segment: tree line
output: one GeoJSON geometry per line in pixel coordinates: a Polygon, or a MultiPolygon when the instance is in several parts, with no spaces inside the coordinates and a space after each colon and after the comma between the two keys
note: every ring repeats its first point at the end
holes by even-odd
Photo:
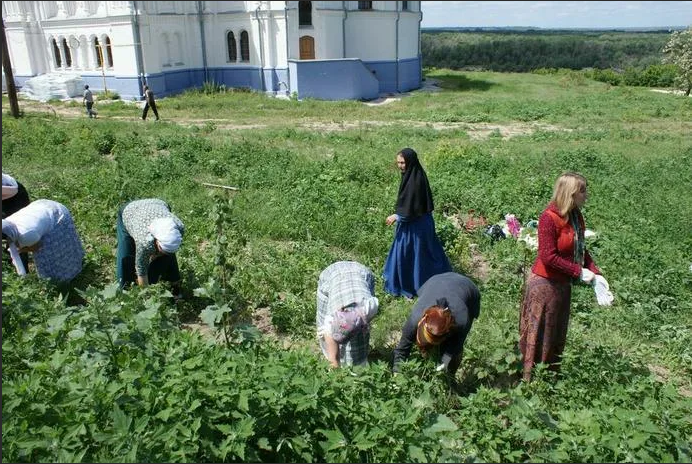
{"type": "Polygon", "coordinates": [[[447,32],[426,31],[421,34],[423,66],[461,70],[484,70],[500,72],[531,72],[554,69],[588,70],[596,78],[615,85],[620,84],[668,87],[672,85],[676,72],[674,66],[662,64],[664,57],[663,50],[671,36],[668,32],[566,31],[553,32],[517,31],[447,32]]]}

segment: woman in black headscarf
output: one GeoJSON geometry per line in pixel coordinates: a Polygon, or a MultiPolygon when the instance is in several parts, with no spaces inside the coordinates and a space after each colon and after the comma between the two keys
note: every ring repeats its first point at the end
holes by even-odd
{"type": "Polygon", "coordinates": [[[416,296],[418,290],[426,280],[434,275],[452,271],[450,263],[436,234],[432,212],[434,208],[432,195],[426,174],[418,159],[416,152],[410,148],[406,148],[397,153],[397,165],[402,173],[395,213],[387,217],[386,225],[397,223],[394,241],[390,249],[385,265],[383,274],[385,291],[396,296],[404,295],[409,298],[416,296]]]}

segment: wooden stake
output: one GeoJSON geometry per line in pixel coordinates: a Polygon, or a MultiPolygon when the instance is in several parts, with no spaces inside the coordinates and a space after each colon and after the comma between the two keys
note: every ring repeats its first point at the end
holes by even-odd
{"type": "Polygon", "coordinates": [[[235,191],[239,191],[240,189],[236,187],[222,185],[207,183],[205,183],[203,181],[202,185],[213,187],[222,188],[235,191]]]}

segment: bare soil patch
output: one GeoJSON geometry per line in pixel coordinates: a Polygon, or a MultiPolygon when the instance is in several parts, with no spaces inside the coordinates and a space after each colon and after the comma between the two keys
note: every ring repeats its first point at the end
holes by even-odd
{"type": "MultiPolygon", "coordinates": [[[[666,367],[650,364],[648,364],[647,367],[654,377],[658,382],[664,383],[668,382],[671,375],[670,371],[666,367]]],[[[685,386],[678,386],[678,392],[681,395],[689,398],[692,397],[692,390],[685,386]]]]}
{"type": "MultiPolygon", "coordinates": [[[[504,124],[490,123],[436,122],[402,120],[398,121],[385,121],[369,120],[371,121],[311,122],[300,123],[295,126],[305,129],[322,132],[338,132],[350,130],[402,125],[419,128],[431,128],[437,131],[452,130],[465,130],[471,139],[483,139],[493,135],[498,135],[504,138],[529,135],[537,131],[571,131],[571,129],[563,128],[553,125],[535,122],[513,122],[504,124]]],[[[230,122],[226,119],[203,119],[185,118],[169,119],[165,118],[161,120],[189,127],[204,127],[212,124],[216,130],[234,131],[266,129],[275,126],[274,124],[257,123],[253,124],[239,124],[230,122]]],[[[20,110],[27,112],[45,112],[67,118],[87,118],[83,106],[54,106],[49,103],[31,100],[21,100],[20,110]]],[[[386,96],[365,104],[375,105],[391,103],[400,99],[407,94],[393,96],[386,96]]],[[[141,120],[139,109],[131,116],[108,116],[108,119],[137,121],[141,120]]],[[[97,106],[107,102],[96,102],[97,106]]]]}
{"type": "Polygon", "coordinates": [[[428,127],[438,131],[449,130],[465,130],[471,139],[483,139],[495,134],[505,138],[529,135],[537,131],[571,131],[571,129],[561,128],[554,125],[539,123],[530,123],[516,122],[505,124],[473,123],[409,121],[354,121],[332,122],[321,122],[303,123],[301,127],[322,132],[334,132],[358,129],[364,129],[388,126],[404,125],[408,127],[424,128],[428,127]]]}

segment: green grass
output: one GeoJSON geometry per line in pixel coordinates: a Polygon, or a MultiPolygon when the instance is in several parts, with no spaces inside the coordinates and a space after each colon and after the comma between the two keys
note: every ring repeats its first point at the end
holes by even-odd
{"type": "MultiPolygon", "coordinates": [[[[475,278],[483,294],[481,316],[471,330],[459,376],[460,396],[436,397],[431,410],[455,422],[447,451],[420,440],[413,448],[390,445],[371,427],[364,435],[391,453],[339,454],[315,446],[304,454],[281,454],[277,440],[266,446],[259,435],[263,406],[254,412],[256,433],[239,440],[260,454],[219,454],[202,446],[185,454],[144,452],[159,439],[133,427],[126,436],[140,444],[139,460],[413,460],[418,446],[432,446],[426,460],[471,459],[491,461],[690,460],[692,353],[692,100],[637,88],[613,87],[570,73],[548,75],[456,72],[434,69],[425,78],[440,80],[442,92],[415,92],[399,101],[373,107],[357,102],[289,101],[246,92],[193,93],[157,101],[162,122],[141,122],[138,108],[119,101],[98,105],[99,119],[87,120],[81,108],[53,101],[57,116],[44,105],[20,101],[23,117],[14,120],[3,95],[3,169],[26,185],[32,197],[59,200],[71,210],[87,251],[86,268],[69,290],[68,305],[79,300],[77,289],[104,288],[115,279],[115,217],[119,204],[139,197],[164,197],[186,225],[186,236],[179,253],[187,300],[177,311],[181,319],[194,320],[210,301],[192,293],[220,276],[215,264],[222,246],[229,286],[247,310],[268,306],[276,331],[309,354],[270,355],[259,347],[253,375],[270,375],[266,363],[294,363],[297,370],[324,366],[316,352],[314,331],[315,291],[319,272],[336,259],[356,259],[375,271],[381,308],[372,328],[373,365],[361,378],[370,385],[372,401],[388,411],[387,398],[405,398],[391,391],[383,373],[412,303],[384,295],[380,274],[394,233],[383,221],[392,211],[399,179],[394,163],[395,153],[406,145],[416,149],[427,172],[435,197],[437,228],[456,269],[475,278]],[[551,381],[546,373],[528,386],[518,382],[517,333],[524,248],[512,240],[491,243],[482,233],[457,230],[446,216],[474,211],[492,223],[513,212],[523,222],[537,218],[549,199],[554,179],[564,170],[577,170],[588,178],[589,198],[584,210],[587,227],[598,233],[587,245],[609,282],[616,299],[613,307],[598,307],[591,289],[575,287],[563,378],[551,381]],[[220,198],[232,195],[232,207],[221,235],[234,242],[220,243],[214,206],[220,198]],[[205,187],[202,181],[240,187],[235,195],[205,187]],[[489,137],[478,134],[486,126],[497,127],[489,137]],[[504,137],[501,130],[514,128],[517,136],[504,137]],[[295,361],[300,356],[314,357],[313,361],[295,361]]],[[[3,388],[3,435],[3,452],[15,460],[60,460],[59,448],[28,443],[54,436],[39,427],[66,428],[78,415],[62,416],[59,422],[37,414],[14,418],[5,404],[48,403],[55,390],[29,397],[18,390],[28,376],[50,383],[47,370],[37,367],[52,351],[64,350],[75,370],[82,360],[57,329],[45,333],[52,317],[66,310],[52,286],[32,279],[21,281],[3,264],[3,388]],[[33,340],[5,321],[32,317],[33,340]],[[35,366],[14,355],[29,350],[35,366]]],[[[98,415],[88,423],[110,422],[116,400],[129,417],[143,419],[151,411],[151,429],[171,427],[153,417],[161,406],[134,390],[123,396],[117,379],[110,378],[98,415]]],[[[181,342],[204,359],[224,357],[227,347],[204,347],[175,329],[149,351],[160,354],[181,342]]],[[[125,450],[89,431],[73,449],[88,449],[85,459],[126,459],[125,450]]],[[[441,382],[415,354],[410,370],[417,397],[424,388],[439,396],[441,382]]],[[[180,396],[160,383],[175,373],[153,367],[156,375],[139,384],[180,396]]],[[[324,393],[341,387],[341,374],[319,372],[324,393]]],[[[74,378],[87,391],[101,374],[93,371],[94,378],[74,378]]],[[[413,443],[402,430],[390,434],[395,443],[413,443]]],[[[135,370],[135,355],[112,362],[135,370]]],[[[204,361],[198,369],[213,378],[219,371],[204,361]]],[[[325,425],[303,424],[306,438],[325,425]]],[[[194,436],[215,441],[203,426],[194,436]]],[[[220,419],[209,412],[204,418],[213,428],[220,419]]],[[[421,437],[437,428],[419,423],[421,437]]],[[[121,300],[134,305],[138,291],[121,300]]],[[[339,409],[333,418],[355,413],[339,409]]],[[[92,312],[92,298],[82,312],[92,312]]]]}

